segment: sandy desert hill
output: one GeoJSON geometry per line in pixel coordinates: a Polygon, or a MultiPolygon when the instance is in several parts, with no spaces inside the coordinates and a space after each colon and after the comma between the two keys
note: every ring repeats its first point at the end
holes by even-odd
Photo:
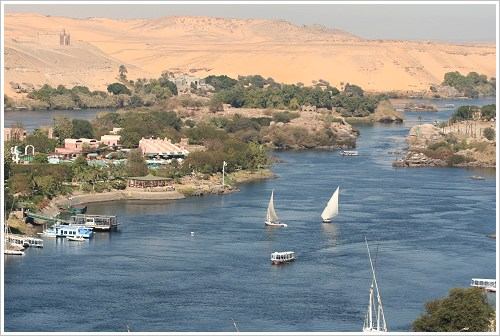
{"type": "Polygon", "coordinates": [[[163,71],[188,72],[201,77],[210,74],[225,74],[235,77],[239,75],[260,74],[282,82],[311,84],[314,80],[323,79],[338,87],[341,82],[355,83],[370,91],[407,90],[415,91],[427,89],[430,84],[441,83],[444,73],[457,70],[463,73],[474,71],[495,77],[495,44],[460,45],[434,42],[367,40],[339,30],[316,26],[298,26],[288,22],[254,19],[250,20],[204,17],[167,17],[156,19],[139,19],[117,20],[101,18],[78,19],[21,13],[5,15],[5,88],[7,94],[12,94],[9,83],[31,83],[37,86],[44,84],[73,86],[79,84],[102,90],[110,83],[116,80],[119,64],[126,64],[129,79],[159,76],[163,71]],[[71,35],[71,45],[59,46],[59,34],[63,29],[71,35]]]}

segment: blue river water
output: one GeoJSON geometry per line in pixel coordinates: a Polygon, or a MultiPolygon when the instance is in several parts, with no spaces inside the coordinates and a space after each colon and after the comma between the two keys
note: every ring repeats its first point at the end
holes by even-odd
{"type": "Polygon", "coordinates": [[[24,257],[5,256],[5,331],[126,331],[127,325],[134,331],[234,331],[233,318],[241,331],[360,331],[368,303],[370,267],[364,240],[368,239],[373,255],[389,331],[408,331],[412,322],[422,313],[426,301],[445,296],[451,287],[469,287],[471,278],[495,278],[495,240],[486,236],[496,231],[495,171],[484,169],[432,168],[392,168],[391,162],[404,147],[408,128],[416,123],[447,119],[453,110],[445,110],[435,113],[407,113],[404,125],[359,126],[358,157],[342,157],[337,152],[323,151],[275,152],[282,162],[272,167],[278,178],[242,185],[237,193],[152,203],[125,201],[89,205],[89,213],[118,215],[121,226],[118,232],[96,234],[94,238],[83,243],[46,239],[44,249],[29,249],[24,257]],[[331,194],[340,185],[340,213],[331,224],[322,224],[319,216],[331,194]],[[264,220],[268,199],[273,188],[275,192],[275,207],[280,218],[290,226],[284,229],[265,229],[264,220]],[[294,250],[298,256],[296,262],[281,266],[272,266],[269,259],[272,251],[294,250]],[[485,180],[471,180],[470,175],[483,175],[485,180]]]}

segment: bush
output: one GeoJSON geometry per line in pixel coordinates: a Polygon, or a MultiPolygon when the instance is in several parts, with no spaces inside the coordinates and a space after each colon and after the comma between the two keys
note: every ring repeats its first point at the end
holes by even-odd
{"type": "Polygon", "coordinates": [[[483,134],[486,139],[490,140],[490,141],[495,139],[496,134],[494,129],[490,127],[483,130],[483,134]]]}
{"type": "Polygon", "coordinates": [[[462,155],[458,154],[453,154],[448,158],[447,162],[449,166],[454,166],[468,161],[466,157],[462,155]]]}
{"type": "Polygon", "coordinates": [[[279,112],[273,113],[273,120],[276,122],[281,122],[286,123],[290,122],[293,119],[297,118],[301,115],[298,114],[300,113],[284,111],[286,112],[279,112]]]}
{"type": "Polygon", "coordinates": [[[129,95],[131,94],[130,90],[124,85],[120,83],[113,83],[109,85],[108,84],[107,91],[113,94],[114,95],[124,94],[129,95]]]}

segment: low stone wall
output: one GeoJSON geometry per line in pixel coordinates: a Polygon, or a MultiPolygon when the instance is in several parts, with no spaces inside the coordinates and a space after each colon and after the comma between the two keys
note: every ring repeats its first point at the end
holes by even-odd
{"type": "Polygon", "coordinates": [[[124,191],[117,191],[98,193],[75,195],[60,201],[57,205],[60,206],[64,206],[81,204],[92,203],[121,200],[172,200],[184,198],[184,195],[176,191],[154,192],[147,192],[123,190],[124,191]]]}

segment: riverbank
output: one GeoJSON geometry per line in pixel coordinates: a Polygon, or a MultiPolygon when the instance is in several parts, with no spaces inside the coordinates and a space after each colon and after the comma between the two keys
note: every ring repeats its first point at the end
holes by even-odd
{"type": "Polygon", "coordinates": [[[492,168],[496,167],[496,142],[494,138],[490,140],[485,137],[484,132],[487,128],[495,129],[495,123],[488,121],[463,121],[454,123],[448,126],[438,127],[431,124],[418,125],[411,128],[406,140],[409,146],[406,155],[401,159],[393,162],[393,166],[398,167],[471,167],[492,168]]]}
{"type": "Polygon", "coordinates": [[[269,168],[252,171],[247,171],[243,170],[234,172],[225,176],[225,187],[222,186],[222,174],[215,174],[204,179],[200,176],[186,176],[181,178],[179,182],[174,184],[175,190],[169,191],[144,191],[128,188],[124,190],[117,190],[99,193],[91,193],[75,192],[69,195],[62,195],[55,198],[44,208],[40,212],[45,215],[50,216],[55,216],[60,212],[60,208],[77,205],[124,200],[137,200],[150,201],[177,200],[192,196],[199,196],[211,194],[223,194],[238,191],[237,185],[275,177],[275,174],[269,168]]]}

